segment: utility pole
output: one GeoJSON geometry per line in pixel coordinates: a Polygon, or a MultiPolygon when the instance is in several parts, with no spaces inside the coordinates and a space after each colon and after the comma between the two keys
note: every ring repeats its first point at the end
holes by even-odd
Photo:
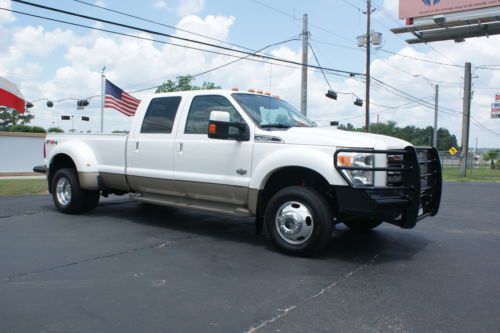
{"type": "Polygon", "coordinates": [[[308,69],[307,67],[308,63],[308,51],[309,45],[308,38],[309,40],[308,21],[308,15],[304,13],[303,18],[302,44],[302,68],[301,91],[301,110],[300,110],[303,115],[307,116],[307,91],[308,69]]]}
{"type": "Polygon", "coordinates": [[[471,63],[465,63],[464,89],[463,110],[462,133],[462,150],[461,154],[460,175],[462,177],[466,177],[468,155],[469,139],[470,117],[471,95],[471,63]]]}
{"type": "Polygon", "coordinates": [[[366,101],[365,108],[365,124],[366,132],[370,132],[370,84],[371,70],[370,65],[371,59],[371,0],[367,0],[367,13],[366,47],[366,88],[365,103],[366,101]]]}
{"type": "Polygon", "coordinates": [[[438,128],[438,113],[439,107],[438,109],[439,93],[439,85],[436,85],[435,88],[435,109],[434,122],[433,141],[433,147],[437,149],[438,145],[437,146],[438,128]]]}

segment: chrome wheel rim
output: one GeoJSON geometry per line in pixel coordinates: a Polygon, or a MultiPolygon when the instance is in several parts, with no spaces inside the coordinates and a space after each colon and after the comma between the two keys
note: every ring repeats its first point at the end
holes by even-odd
{"type": "Polygon", "coordinates": [[[68,179],[64,177],[62,177],[57,181],[56,188],[56,194],[58,202],[63,206],[68,206],[71,201],[72,192],[70,183],[68,179]]]}
{"type": "Polygon", "coordinates": [[[275,225],[279,235],[286,242],[293,245],[299,245],[304,243],[311,237],[314,224],[313,217],[310,209],[302,203],[295,201],[290,201],[285,203],[278,209],[275,220],[275,225]]]}

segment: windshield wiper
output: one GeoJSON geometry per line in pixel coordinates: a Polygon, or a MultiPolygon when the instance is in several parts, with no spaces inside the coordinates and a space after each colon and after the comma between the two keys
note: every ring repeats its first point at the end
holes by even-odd
{"type": "Polygon", "coordinates": [[[293,127],[293,126],[281,124],[265,124],[260,126],[262,128],[283,128],[287,129],[293,127]]]}

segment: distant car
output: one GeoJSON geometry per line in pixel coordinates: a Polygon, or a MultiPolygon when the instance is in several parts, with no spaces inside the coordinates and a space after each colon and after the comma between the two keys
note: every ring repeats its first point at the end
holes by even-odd
{"type": "Polygon", "coordinates": [[[46,165],[34,169],[46,173],[55,206],[62,212],[73,214],[89,211],[97,205],[100,195],[130,193],[131,199],[152,204],[195,208],[236,215],[256,217],[257,232],[264,226],[278,247],[291,254],[307,255],[323,248],[331,238],[333,224],[343,223],[354,230],[368,230],[376,227],[384,221],[405,228],[413,228],[420,219],[438,214],[441,193],[441,171],[438,153],[434,148],[416,148],[406,141],[385,136],[344,131],[333,128],[320,128],[285,101],[268,95],[221,90],[217,91],[200,91],[159,94],[143,99],[132,122],[129,134],[91,135],[49,134],[45,140],[46,165]]]}

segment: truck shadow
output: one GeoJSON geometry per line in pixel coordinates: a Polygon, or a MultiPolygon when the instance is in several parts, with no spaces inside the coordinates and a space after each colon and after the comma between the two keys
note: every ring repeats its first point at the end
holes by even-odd
{"type": "MultiPolygon", "coordinates": [[[[132,202],[126,203],[104,203],[88,215],[98,217],[111,217],[138,224],[159,228],[166,231],[170,230],[187,234],[244,243],[275,253],[286,256],[286,254],[281,254],[266,235],[255,236],[254,222],[253,218],[236,217],[187,209],[182,209],[142,204],[132,202]]],[[[373,231],[365,233],[359,233],[349,230],[341,225],[336,226],[331,242],[323,253],[309,260],[338,260],[362,264],[372,260],[376,255],[384,254],[374,262],[376,264],[397,261],[406,261],[411,260],[413,256],[423,250],[431,242],[418,232],[406,230],[402,230],[397,227],[385,224],[373,231]]],[[[157,237],[161,238],[161,231],[157,237]]]]}

